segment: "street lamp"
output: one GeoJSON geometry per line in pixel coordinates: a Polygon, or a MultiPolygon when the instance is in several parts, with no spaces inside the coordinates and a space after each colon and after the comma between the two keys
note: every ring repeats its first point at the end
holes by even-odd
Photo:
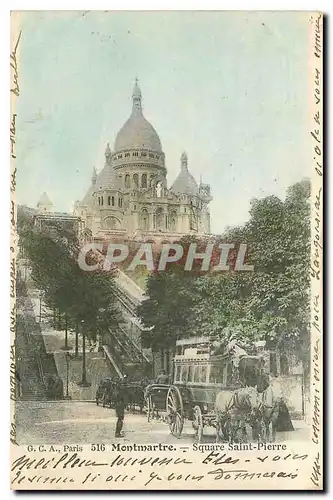
{"type": "Polygon", "coordinates": [[[39,298],[40,300],[39,307],[40,305],[39,310],[39,323],[41,323],[42,313],[42,292],[40,292],[39,298]]]}
{"type": "Polygon", "coordinates": [[[89,387],[92,385],[87,381],[86,376],[86,358],[85,343],[86,339],[85,337],[84,320],[81,321],[82,329],[82,379],[80,383],[78,385],[82,387],[89,387]]]}
{"type": "MultiPolygon", "coordinates": [[[[98,340],[98,345],[100,348],[100,344],[101,345],[103,341],[102,335],[101,333],[97,333],[98,337],[97,342],[98,340]]],[[[101,316],[106,310],[105,308],[99,308],[99,310],[98,310],[101,316]]],[[[100,319],[99,317],[98,319],[100,319]]],[[[99,351],[99,348],[98,349],[99,351]]]]}
{"type": "Polygon", "coordinates": [[[64,400],[70,400],[72,399],[70,395],[69,394],[69,364],[71,357],[70,353],[67,351],[65,355],[66,357],[66,369],[67,367],[66,374],[66,395],[64,396],[64,400]]]}
{"type": "Polygon", "coordinates": [[[71,349],[68,344],[68,317],[66,312],[65,315],[65,344],[59,348],[62,350],[63,350],[67,351],[71,349]]]}

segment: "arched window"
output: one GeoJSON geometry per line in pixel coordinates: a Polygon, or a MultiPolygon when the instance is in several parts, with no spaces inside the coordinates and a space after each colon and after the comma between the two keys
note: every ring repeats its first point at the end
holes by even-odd
{"type": "Polygon", "coordinates": [[[141,228],[144,230],[148,230],[149,228],[149,215],[147,209],[143,208],[141,212],[141,228]]]}
{"type": "Polygon", "coordinates": [[[139,186],[139,178],[138,174],[134,174],[133,177],[133,184],[135,188],[138,188],[139,186]]]}
{"type": "Polygon", "coordinates": [[[130,188],[130,176],[131,175],[127,174],[125,176],[125,188],[130,188]]]}
{"type": "Polygon", "coordinates": [[[118,205],[121,209],[122,205],[122,198],[118,198],[118,205]]]}
{"type": "Polygon", "coordinates": [[[120,229],[121,225],[119,220],[117,218],[113,217],[107,217],[107,218],[103,220],[103,228],[108,229],[120,229]]]}
{"type": "Polygon", "coordinates": [[[111,205],[111,198],[112,197],[108,196],[108,205],[111,205]]]}
{"type": "Polygon", "coordinates": [[[162,208],[158,208],[156,212],[156,229],[159,230],[163,230],[164,226],[164,215],[163,210],[162,208]]]}
{"type": "Polygon", "coordinates": [[[114,196],[112,196],[111,201],[112,206],[114,206],[115,202],[115,200],[114,196]]]}
{"type": "Polygon", "coordinates": [[[145,174],[142,174],[141,181],[141,187],[143,188],[147,188],[147,174],[143,173],[145,174]]]}
{"type": "Polygon", "coordinates": [[[103,207],[104,200],[102,195],[101,200],[101,204],[103,207]]]}
{"type": "Polygon", "coordinates": [[[157,197],[161,197],[162,195],[163,187],[161,182],[159,182],[161,181],[157,182],[156,187],[156,193],[157,197]]]}
{"type": "Polygon", "coordinates": [[[177,212],[174,210],[172,210],[169,216],[169,230],[172,231],[176,231],[177,223],[177,212]]]}
{"type": "Polygon", "coordinates": [[[100,206],[101,202],[100,197],[98,197],[98,203],[100,206]]]}

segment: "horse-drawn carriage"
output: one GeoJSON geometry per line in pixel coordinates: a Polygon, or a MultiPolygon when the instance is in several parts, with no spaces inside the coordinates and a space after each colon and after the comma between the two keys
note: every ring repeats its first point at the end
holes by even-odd
{"type": "Polygon", "coordinates": [[[144,389],[145,385],[143,381],[130,381],[125,384],[125,388],[127,395],[127,410],[133,413],[137,410],[141,413],[145,405],[144,389]]]}
{"type": "Polygon", "coordinates": [[[256,390],[259,381],[263,392],[268,387],[263,384],[264,377],[262,357],[257,355],[250,356],[243,350],[230,352],[230,349],[222,352],[207,338],[178,340],[176,346],[177,352],[174,358],[173,381],[172,385],[158,384],[153,384],[147,387],[145,393],[148,421],[164,409],[166,420],[173,435],[179,438],[182,433],[185,419],[191,421],[198,441],[202,439],[204,427],[215,427],[217,440],[221,438],[236,441],[248,440],[244,433],[246,425],[251,427],[256,438],[266,439],[266,428],[263,416],[263,406],[262,399],[256,390]]]}
{"type": "Polygon", "coordinates": [[[96,393],[96,405],[99,406],[100,404],[104,407],[109,406],[110,409],[112,406],[112,393],[115,386],[115,382],[113,378],[111,377],[107,377],[103,379],[102,379],[99,384],[96,393]]]}
{"type": "MultiPolygon", "coordinates": [[[[142,413],[145,403],[144,392],[145,382],[144,380],[136,381],[123,379],[122,384],[123,391],[125,392],[126,406],[128,411],[133,412],[137,409],[142,413]]],[[[107,407],[111,408],[114,407],[113,395],[119,382],[119,378],[106,377],[100,381],[96,394],[96,401],[97,407],[100,403],[103,407],[107,407]]]]}

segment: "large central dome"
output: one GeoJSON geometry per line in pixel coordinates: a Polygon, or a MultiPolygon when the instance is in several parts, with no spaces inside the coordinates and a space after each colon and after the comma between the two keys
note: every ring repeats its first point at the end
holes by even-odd
{"type": "Polygon", "coordinates": [[[162,152],[161,142],[157,133],[152,125],[144,118],[142,111],[142,98],[140,89],[136,80],[133,92],[133,107],[131,116],[117,134],[114,146],[116,152],[123,150],[140,148],[153,150],[155,151],[162,152]]]}

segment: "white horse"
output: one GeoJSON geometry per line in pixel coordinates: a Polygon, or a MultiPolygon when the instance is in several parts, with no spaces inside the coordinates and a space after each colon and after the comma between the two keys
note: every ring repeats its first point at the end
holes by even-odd
{"type": "Polygon", "coordinates": [[[235,441],[247,441],[249,433],[247,427],[252,427],[252,421],[258,413],[258,410],[262,402],[255,387],[246,387],[233,391],[222,391],[217,394],[215,403],[216,425],[216,439],[218,442],[221,437],[230,442],[235,441]]]}

